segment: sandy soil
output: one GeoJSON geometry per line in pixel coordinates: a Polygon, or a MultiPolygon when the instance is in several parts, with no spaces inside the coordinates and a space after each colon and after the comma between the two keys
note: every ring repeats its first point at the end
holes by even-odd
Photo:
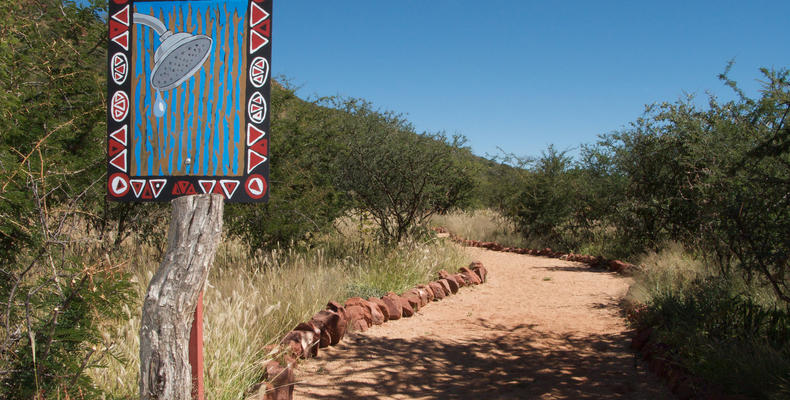
{"type": "Polygon", "coordinates": [[[481,286],[461,289],[458,294],[428,305],[411,318],[394,321],[346,337],[338,346],[321,350],[318,358],[301,364],[295,394],[298,399],[670,399],[672,394],[654,377],[627,347],[630,342],[618,303],[627,291],[629,280],[608,272],[593,271],[583,264],[539,257],[466,248],[473,259],[482,261],[489,271],[489,281],[481,286]]]}

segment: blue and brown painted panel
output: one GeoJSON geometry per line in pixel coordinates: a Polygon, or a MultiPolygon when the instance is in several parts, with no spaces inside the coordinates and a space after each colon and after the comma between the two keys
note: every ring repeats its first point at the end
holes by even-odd
{"type": "Polygon", "coordinates": [[[108,188],[111,199],[123,201],[167,201],[178,196],[202,193],[220,193],[233,202],[267,201],[268,197],[268,148],[270,120],[269,114],[272,16],[272,0],[201,0],[183,1],[111,0],[109,17],[108,104],[108,188]]]}

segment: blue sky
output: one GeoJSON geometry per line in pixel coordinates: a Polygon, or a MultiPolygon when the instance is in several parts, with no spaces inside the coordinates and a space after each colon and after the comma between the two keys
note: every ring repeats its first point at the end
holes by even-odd
{"type": "Polygon", "coordinates": [[[475,154],[497,153],[497,146],[519,155],[537,155],[551,143],[563,150],[594,141],[598,134],[620,129],[641,115],[645,104],[679,99],[685,93],[695,93],[703,99],[707,91],[726,99],[733,97],[717,78],[731,58],[737,61],[731,74],[751,96],[758,94],[759,67],[790,68],[790,1],[574,1],[554,2],[492,0],[488,1],[410,0],[387,2],[376,0],[275,0],[272,74],[287,76],[301,97],[336,95],[364,98],[385,109],[406,114],[419,131],[441,131],[466,135],[475,154]]]}

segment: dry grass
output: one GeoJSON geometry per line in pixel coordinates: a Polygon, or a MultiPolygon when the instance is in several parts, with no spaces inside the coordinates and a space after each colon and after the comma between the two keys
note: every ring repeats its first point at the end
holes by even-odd
{"type": "Polygon", "coordinates": [[[457,211],[444,215],[437,215],[432,217],[431,225],[444,227],[454,234],[466,239],[497,242],[505,246],[530,248],[532,244],[515,231],[515,226],[504,217],[495,211],[488,209],[480,209],[482,210],[462,211],[457,211]]]}
{"type": "MultiPolygon", "coordinates": [[[[204,295],[204,343],[206,397],[212,399],[243,399],[247,390],[261,379],[263,365],[271,357],[262,350],[268,344],[274,343],[299,322],[307,320],[330,300],[342,300],[353,295],[373,296],[392,291],[399,292],[430,279],[442,268],[455,269],[469,262],[458,248],[444,241],[411,241],[395,247],[383,247],[370,240],[359,240],[365,236],[346,226],[347,232],[322,238],[316,248],[303,251],[277,249],[251,257],[246,246],[234,239],[220,244],[204,295]]],[[[132,241],[125,244],[129,266],[139,298],[138,303],[125,310],[131,318],[122,326],[104,326],[105,341],[115,357],[105,360],[106,368],[94,368],[88,372],[98,387],[115,398],[137,398],[139,365],[139,332],[141,301],[163,250],[132,241]]]]}
{"type": "MultiPolygon", "coordinates": [[[[634,275],[635,283],[630,287],[626,300],[629,305],[644,304],[649,304],[652,299],[672,294],[683,297],[690,288],[695,287],[695,283],[712,277],[721,275],[717,268],[712,267],[710,261],[696,255],[677,242],[669,242],[660,252],[650,252],[643,255],[637,260],[641,270],[634,275]]],[[[731,289],[735,292],[747,295],[750,299],[763,306],[770,308],[781,305],[780,301],[767,283],[757,277],[748,282],[739,274],[734,274],[728,278],[731,289]]]]}
{"type": "Polygon", "coordinates": [[[711,275],[713,271],[706,267],[703,262],[689,253],[681,244],[672,242],[659,252],[651,252],[644,255],[639,259],[640,271],[634,275],[635,283],[630,287],[627,298],[628,302],[634,304],[648,304],[653,297],[657,295],[672,293],[682,294],[694,281],[711,275]]]}

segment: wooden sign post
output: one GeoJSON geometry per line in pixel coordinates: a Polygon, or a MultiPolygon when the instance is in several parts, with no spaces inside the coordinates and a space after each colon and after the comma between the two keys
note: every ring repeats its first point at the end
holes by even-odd
{"type": "Polygon", "coordinates": [[[150,284],[144,301],[140,338],[140,398],[145,399],[187,400],[204,398],[202,354],[202,291],[221,235],[223,202],[264,202],[268,200],[269,145],[271,74],[272,0],[110,0],[108,12],[108,140],[108,199],[135,203],[172,201],[173,211],[165,257],[150,284]]]}
{"type": "Polygon", "coordinates": [[[202,290],[199,294],[190,334],[189,345],[189,361],[191,366],[192,388],[191,396],[193,400],[203,400],[205,395],[203,371],[203,293],[202,290]]]}
{"type": "Polygon", "coordinates": [[[207,194],[182,197],[173,201],[172,219],[168,235],[168,246],[161,264],[150,282],[143,306],[140,334],[140,396],[142,400],[159,399],[188,400],[192,398],[192,367],[189,362],[189,341],[197,304],[217,248],[221,239],[223,207],[223,196],[207,194]]]}

